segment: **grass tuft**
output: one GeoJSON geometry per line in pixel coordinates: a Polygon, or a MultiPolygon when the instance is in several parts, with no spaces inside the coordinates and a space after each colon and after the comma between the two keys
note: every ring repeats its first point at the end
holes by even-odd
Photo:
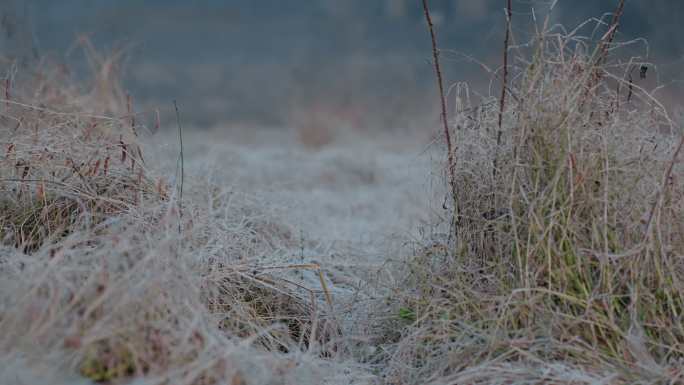
{"type": "MultiPolygon", "coordinates": [[[[464,102],[453,119],[457,164],[453,166],[458,189],[453,195],[460,212],[460,226],[416,255],[404,268],[408,290],[403,290],[397,314],[415,314],[415,320],[397,343],[389,361],[388,376],[402,383],[528,383],[539,381],[558,383],[593,383],[604,380],[613,383],[674,383],[682,381],[681,363],[684,358],[684,312],[683,258],[684,170],[678,157],[683,141],[681,123],[674,122],[654,96],[620,75],[636,64],[606,56],[618,21],[614,21],[608,37],[597,44],[579,36],[560,33],[546,27],[530,42],[529,56],[518,56],[510,69],[509,97],[498,112],[493,98],[476,107],[464,102]],[[617,84],[635,89],[629,100],[620,100],[617,84]]],[[[470,101],[466,88],[459,100],[470,101]]]]}
{"type": "Polygon", "coordinates": [[[319,266],[263,266],[259,257],[276,251],[289,240],[291,229],[264,214],[264,206],[202,180],[200,175],[185,175],[193,184],[186,187],[181,216],[179,197],[147,164],[138,134],[146,132],[142,119],[134,120],[133,98],[122,92],[118,82],[118,57],[110,58],[96,52],[87,41],[81,41],[93,70],[91,80],[80,84],[70,77],[66,68],[46,59],[36,67],[22,67],[12,74],[12,92],[0,101],[0,238],[3,244],[0,261],[0,361],[10,362],[20,356],[34,369],[50,364],[96,382],[125,382],[141,376],[149,384],[288,383],[321,383],[321,357],[335,355],[340,332],[331,316],[331,296],[321,277],[321,287],[307,287],[289,280],[286,270],[320,270],[319,266]]]}

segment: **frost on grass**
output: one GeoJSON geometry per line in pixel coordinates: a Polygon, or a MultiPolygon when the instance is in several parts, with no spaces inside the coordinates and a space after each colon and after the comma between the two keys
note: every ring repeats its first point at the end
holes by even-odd
{"type": "Polygon", "coordinates": [[[337,327],[328,315],[329,303],[321,291],[290,283],[283,274],[256,263],[256,257],[272,252],[289,237],[287,227],[265,215],[262,203],[223,193],[221,187],[189,183],[181,211],[176,192],[147,163],[137,134],[144,130],[141,117],[132,115],[129,101],[118,87],[117,58],[103,58],[83,41],[93,70],[92,83],[78,86],[57,64],[48,62],[16,72],[7,71],[11,89],[2,100],[0,178],[0,233],[3,246],[0,252],[0,355],[2,378],[25,382],[48,376],[57,384],[61,377],[49,373],[69,373],[62,382],[71,383],[76,378],[97,381],[122,381],[145,377],[145,383],[216,384],[317,384],[336,372],[330,364],[323,365],[320,357],[336,354],[337,327]]]}
{"type": "MultiPolygon", "coordinates": [[[[514,66],[500,135],[496,100],[472,101],[465,86],[456,88],[456,113],[453,117],[457,195],[444,202],[451,217],[427,227],[412,248],[384,249],[373,241],[333,248],[335,239],[375,231],[392,208],[389,204],[402,194],[374,189],[390,175],[392,188],[406,182],[398,174],[365,173],[367,165],[339,162],[332,149],[321,149],[316,155],[321,164],[349,170],[335,174],[302,158],[293,171],[277,151],[268,160],[279,165],[255,174],[249,166],[235,172],[248,187],[279,179],[270,195],[225,189],[211,180],[205,163],[188,169],[182,211],[176,188],[159,175],[139,142],[145,118],[131,115],[127,97],[117,86],[117,57],[100,56],[84,42],[93,68],[92,84],[79,85],[52,63],[7,75],[12,90],[1,100],[0,207],[0,362],[0,381],[38,382],[47,377],[64,384],[90,380],[169,384],[300,384],[373,382],[392,384],[671,383],[682,382],[684,288],[681,284],[684,228],[680,122],[673,122],[655,97],[628,76],[642,61],[604,60],[596,44],[575,35],[546,30],[525,47],[514,66]],[[300,213],[315,210],[346,221],[332,230],[324,225],[335,221],[310,221],[315,239],[306,243],[281,213],[286,200],[300,202],[300,213]],[[358,191],[382,203],[339,215],[358,191]],[[344,271],[334,273],[332,259],[341,249],[344,271]],[[328,188],[317,192],[309,174],[318,174],[328,188]],[[321,268],[310,259],[315,255],[331,263],[321,268]],[[300,260],[294,264],[292,251],[301,248],[300,260]]],[[[245,150],[239,156],[260,158],[264,156],[245,150]]]]}
{"type": "Polygon", "coordinates": [[[457,113],[454,117],[456,193],[452,219],[443,224],[449,235],[425,245],[402,266],[401,300],[386,309],[397,317],[410,314],[410,326],[387,341],[387,376],[395,383],[423,384],[472,383],[674,383],[683,381],[684,329],[681,320],[684,303],[683,266],[684,244],[684,170],[681,162],[682,122],[673,122],[657,99],[629,77],[630,71],[646,64],[637,58],[624,63],[617,56],[607,57],[607,44],[549,30],[535,37],[510,69],[512,78],[500,135],[497,124],[498,100],[486,100],[475,106],[465,87],[458,88],[457,113]]]}

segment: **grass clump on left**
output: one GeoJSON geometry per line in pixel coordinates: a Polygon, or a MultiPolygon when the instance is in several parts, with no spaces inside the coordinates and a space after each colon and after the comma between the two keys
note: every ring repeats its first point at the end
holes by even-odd
{"type": "MultiPolygon", "coordinates": [[[[26,252],[33,252],[49,241],[56,242],[75,230],[90,228],[119,213],[126,212],[149,201],[161,201],[167,198],[164,184],[151,179],[146,171],[141,148],[137,143],[136,130],[131,118],[110,118],[109,114],[122,112],[102,107],[105,103],[113,107],[120,92],[114,85],[106,94],[101,84],[88,98],[81,102],[79,90],[62,83],[69,79],[59,72],[35,68],[31,74],[25,74],[19,78],[7,75],[2,119],[3,133],[3,153],[0,159],[1,196],[0,203],[0,234],[4,243],[10,243],[26,252]]],[[[96,78],[99,83],[106,81],[107,73],[98,72],[96,78]]]]}
{"type": "MultiPolygon", "coordinates": [[[[0,378],[22,378],[27,370],[66,373],[95,382],[126,382],[142,376],[150,384],[213,384],[320,383],[325,373],[317,363],[318,356],[332,354],[332,329],[328,325],[327,304],[321,292],[293,284],[255,262],[257,257],[276,253],[289,240],[287,226],[263,219],[263,203],[250,201],[190,176],[181,218],[175,191],[150,169],[138,135],[145,130],[141,117],[133,115],[130,100],[118,85],[120,55],[104,56],[82,41],[92,72],[88,82],[75,82],[64,66],[49,58],[23,68],[8,60],[0,62],[4,76],[0,106],[0,326],[0,378]]],[[[54,384],[71,382],[46,374],[54,384]]]]}

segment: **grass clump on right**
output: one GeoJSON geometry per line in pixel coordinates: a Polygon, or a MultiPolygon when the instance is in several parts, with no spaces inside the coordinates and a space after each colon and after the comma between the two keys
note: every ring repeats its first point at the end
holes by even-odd
{"type": "Polygon", "coordinates": [[[682,321],[684,310],[684,168],[681,161],[682,127],[670,119],[665,108],[629,75],[647,64],[635,59],[625,62],[607,57],[610,41],[595,42],[573,35],[546,30],[538,34],[513,65],[501,131],[498,125],[498,101],[492,98],[474,106],[466,87],[458,87],[456,112],[451,125],[455,139],[454,164],[456,192],[447,235],[433,239],[404,266],[405,278],[394,313],[400,318],[412,313],[411,324],[394,344],[388,359],[387,377],[390,383],[598,383],[675,383],[684,380],[684,325],[682,321]]]}

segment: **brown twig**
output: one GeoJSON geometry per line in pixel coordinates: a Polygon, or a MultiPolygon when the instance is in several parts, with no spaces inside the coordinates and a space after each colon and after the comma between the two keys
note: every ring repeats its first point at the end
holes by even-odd
{"type": "Polygon", "coordinates": [[[458,218],[458,208],[456,205],[456,199],[457,193],[455,173],[455,162],[453,148],[447,118],[446,100],[444,94],[444,90],[442,74],[439,59],[439,50],[437,46],[436,37],[427,2],[427,0],[422,0],[423,9],[431,39],[433,58],[433,62],[439,94],[441,110],[441,119],[447,146],[448,158],[448,170],[449,184],[451,188],[452,197],[454,201],[455,218],[458,218]]]}
{"type": "Polygon", "coordinates": [[[128,116],[130,120],[130,126],[133,133],[137,138],[136,124],[135,115],[133,111],[133,102],[132,97],[130,93],[126,93],[127,105],[127,110],[128,116]]]}
{"type": "Polygon", "coordinates": [[[609,30],[602,40],[600,46],[600,50],[597,65],[601,65],[606,58],[609,45],[613,42],[614,38],[619,26],[619,22],[624,10],[625,0],[620,0],[615,12],[613,14],[611,21],[609,30]]]}
{"type": "Polygon", "coordinates": [[[608,50],[610,45],[613,41],[618,30],[620,19],[624,10],[625,0],[620,0],[611,20],[608,32],[603,36],[597,49],[597,54],[596,61],[594,64],[594,71],[588,86],[587,89],[587,95],[585,95],[585,99],[593,87],[599,83],[602,77],[601,67],[606,60],[608,55],[608,50]]]}
{"type": "Polygon", "coordinates": [[[11,98],[11,79],[9,75],[8,76],[5,80],[4,84],[5,92],[5,109],[9,109],[10,102],[11,98]]]}
{"type": "Polygon", "coordinates": [[[179,153],[179,169],[180,174],[179,193],[179,199],[178,203],[179,215],[180,220],[178,229],[180,234],[182,231],[182,227],[183,201],[182,203],[183,197],[184,173],[184,156],[183,139],[182,128],[179,109],[176,100],[173,101],[178,129],[180,150],[179,153]]]}
{"type": "Polygon", "coordinates": [[[155,112],[155,116],[153,133],[157,133],[159,131],[160,127],[160,114],[158,109],[155,109],[154,114],[155,112]]]}
{"type": "MultiPolygon", "coordinates": [[[[502,87],[499,105],[498,123],[497,142],[497,152],[501,143],[503,112],[504,114],[508,74],[508,53],[510,36],[512,13],[512,0],[506,0],[506,29],[504,42],[503,59],[503,70],[502,87]]],[[[494,156],[493,169],[493,176],[495,179],[497,172],[497,162],[498,154],[494,156]]]]}
{"type": "Polygon", "coordinates": [[[684,145],[684,134],[682,134],[678,145],[674,152],[672,157],[664,174],[662,183],[660,191],[658,191],[656,198],[649,212],[646,224],[644,236],[644,240],[648,237],[652,224],[655,212],[658,207],[661,204],[664,193],[666,190],[675,164],[684,145]]]}

